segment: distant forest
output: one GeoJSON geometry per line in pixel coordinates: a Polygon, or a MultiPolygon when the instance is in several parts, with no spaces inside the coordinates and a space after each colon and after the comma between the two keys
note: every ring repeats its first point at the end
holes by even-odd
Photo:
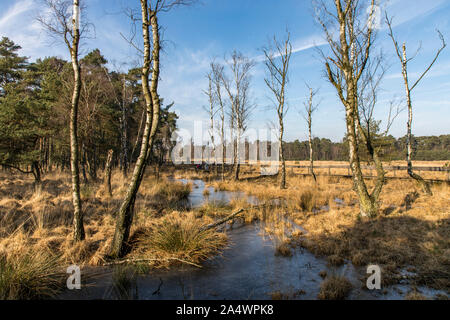
{"type": "MultiPolygon", "coordinates": [[[[414,160],[428,161],[437,160],[450,160],[450,135],[441,135],[439,136],[429,136],[413,137],[413,142],[414,160]]],[[[344,161],[348,161],[348,149],[344,139],[342,142],[332,142],[331,140],[323,138],[313,138],[314,154],[315,160],[344,161]]],[[[382,149],[381,156],[384,161],[400,160],[404,160],[406,156],[406,137],[396,138],[392,136],[384,137],[378,142],[382,149]]],[[[302,141],[296,140],[293,142],[285,142],[285,150],[286,160],[309,160],[309,150],[308,141],[302,141]]]]}
{"type": "MultiPolygon", "coordinates": [[[[30,64],[27,58],[18,54],[21,47],[4,36],[0,41],[0,165],[24,172],[24,168],[31,168],[36,179],[40,179],[40,173],[56,167],[64,170],[70,168],[69,117],[74,83],[72,63],[56,57],[47,57],[30,64]]],[[[145,106],[140,88],[140,69],[132,69],[121,72],[108,70],[108,62],[97,48],[80,59],[82,83],[81,88],[78,115],[78,131],[81,172],[85,183],[88,179],[97,180],[97,171],[105,166],[108,150],[114,150],[113,163],[126,174],[138,156],[145,122],[145,106]]],[[[170,138],[176,127],[177,114],[169,110],[173,104],[166,105],[164,101],[160,113],[160,123],[153,148],[151,160],[159,160],[174,146],[170,138]]]]}

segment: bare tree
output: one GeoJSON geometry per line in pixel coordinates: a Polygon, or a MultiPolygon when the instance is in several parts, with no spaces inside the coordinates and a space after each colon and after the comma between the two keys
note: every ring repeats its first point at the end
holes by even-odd
{"type": "Polygon", "coordinates": [[[231,80],[222,72],[222,83],[229,98],[231,109],[231,121],[232,131],[235,129],[236,139],[236,145],[235,160],[236,158],[234,179],[239,180],[240,163],[241,159],[240,149],[242,135],[246,131],[251,111],[254,107],[251,101],[250,94],[250,82],[251,78],[250,71],[255,65],[253,61],[246,57],[241,52],[234,51],[230,59],[227,63],[230,69],[231,75],[231,80]]]}
{"type": "Polygon", "coordinates": [[[225,147],[226,142],[225,139],[225,109],[224,102],[222,96],[222,83],[221,79],[223,78],[223,72],[224,68],[222,65],[215,63],[211,63],[211,66],[214,95],[220,111],[219,116],[220,120],[217,126],[219,128],[219,132],[221,140],[222,161],[221,166],[222,164],[221,177],[222,181],[224,181],[225,163],[225,156],[226,158],[225,147]]]}
{"type": "Polygon", "coordinates": [[[406,94],[406,102],[408,110],[407,133],[406,139],[407,149],[407,155],[406,159],[407,163],[407,171],[409,176],[417,181],[422,187],[425,193],[429,195],[433,195],[431,189],[428,183],[417,173],[413,172],[412,163],[412,121],[413,115],[411,94],[413,90],[430,70],[437,60],[440,54],[446,46],[445,40],[441,32],[437,30],[438,35],[441,41],[441,46],[437,51],[434,58],[425,70],[414,83],[415,84],[410,85],[408,74],[408,63],[415,58],[420,49],[420,47],[412,57],[408,58],[406,50],[406,43],[403,43],[401,48],[394,36],[392,28],[392,19],[389,19],[387,13],[385,15],[385,20],[389,29],[389,35],[393,42],[396,53],[401,64],[404,83],[406,94]]]}
{"type": "MultiPolygon", "coordinates": [[[[216,101],[216,97],[214,93],[213,83],[214,81],[213,79],[214,75],[212,71],[211,71],[207,73],[208,83],[208,89],[204,91],[204,94],[208,97],[209,107],[205,107],[205,111],[207,112],[210,119],[209,133],[213,150],[214,160],[214,166],[216,166],[217,159],[216,154],[216,147],[214,135],[214,118],[217,111],[215,108],[216,101]]],[[[210,152],[207,153],[210,155],[210,152]]]]}
{"type": "Polygon", "coordinates": [[[281,172],[280,189],[286,189],[286,169],[284,153],[284,144],[283,140],[284,132],[284,119],[288,110],[286,103],[286,88],[289,80],[288,75],[289,66],[292,50],[292,46],[290,40],[290,34],[287,30],[287,37],[283,42],[279,42],[274,36],[267,47],[263,49],[265,57],[265,64],[268,75],[265,79],[265,83],[275,97],[274,106],[278,116],[279,134],[279,156],[281,163],[281,172]]]}
{"type": "Polygon", "coordinates": [[[185,5],[190,4],[194,1],[188,0],[140,0],[142,20],[142,34],[144,47],[143,54],[144,63],[143,61],[141,80],[142,90],[146,106],[146,120],[142,138],[141,148],[126,195],[122,203],[117,216],[115,232],[110,251],[110,257],[115,258],[122,257],[126,252],[126,247],[133,219],[135,202],[138,191],[145,172],[146,165],[151,154],[154,140],[158,127],[160,118],[161,102],[158,92],[158,87],[160,72],[160,55],[161,47],[159,19],[160,12],[166,12],[178,5],[185,5]]]}
{"type": "Polygon", "coordinates": [[[72,187],[72,195],[74,208],[73,229],[73,235],[74,241],[80,241],[84,240],[85,236],[83,220],[82,204],[80,194],[79,161],[78,122],[78,110],[80,97],[81,83],[81,73],[79,61],[79,47],[81,36],[88,30],[89,24],[86,23],[80,24],[80,11],[84,11],[84,7],[80,7],[80,0],[44,0],[43,3],[49,12],[49,16],[45,16],[38,17],[38,20],[44,28],[48,31],[51,36],[63,38],[69,50],[71,56],[74,78],[74,84],[71,104],[70,125],[70,145],[71,161],[72,187]],[[69,8],[73,6],[72,15],[69,8]]]}
{"type": "Polygon", "coordinates": [[[385,181],[382,163],[378,155],[378,151],[373,146],[369,136],[365,134],[360,121],[360,105],[358,97],[361,79],[367,69],[368,64],[375,37],[375,32],[374,28],[375,0],[371,0],[369,3],[357,0],[334,0],[332,5],[328,5],[324,0],[316,0],[315,5],[316,19],[322,28],[329,46],[331,57],[321,52],[329,82],[334,86],[341,101],[345,108],[346,116],[347,138],[349,149],[349,161],[355,189],[359,199],[361,216],[374,217],[378,214],[378,199],[385,181]],[[361,146],[358,136],[361,136],[362,141],[376,167],[377,176],[373,190],[369,192],[362,173],[358,151],[361,146]],[[338,31],[337,36],[333,33],[338,31]],[[366,17],[365,12],[369,12],[366,17]]]}
{"type": "Polygon", "coordinates": [[[309,155],[310,161],[310,173],[314,179],[314,181],[318,181],[314,172],[313,154],[312,133],[312,116],[314,112],[318,109],[319,104],[314,102],[314,98],[318,92],[318,90],[314,90],[309,86],[307,85],[309,92],[308,98],[307,102],[304,102],[304,112],[303,116],[307,124],[308,128],[309,155]]]}
{"type": "Polygon", "coordinates": [[[374,111],[378,101],[378,94],[380,90],[380,85],[387,69],[384,64],[384,56],[380,53],[368,61],[367,64],[366,71],[361,78],[361,83],[358,89],[359,117],[363,131],[367,139],[371,143],[366,148],[376,148],[377,140],[386,137],[393,123],[403,109],[401,107],[402,101],[397,101],[394,97],[390,102],[390,106],[386,123],[386,127],[384,131],[380,131],[381,129],[379,125],[382,122],[374,120],[374,111]]]}

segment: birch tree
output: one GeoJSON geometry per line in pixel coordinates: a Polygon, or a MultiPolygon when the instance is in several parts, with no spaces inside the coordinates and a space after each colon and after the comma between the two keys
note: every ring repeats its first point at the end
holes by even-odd
{"type": "Polygon", "coordinates": [[[441,46],[437,51],[432,61],[413,84],[410,83],[410,79],[408,75],[408,63],[415,58],[420,49],[420,47],[413,56],[408,58],[407,54],[406,43],[403,43],[401,48],[395,37],[392,28],[392,17],[390,20],[386,12],[385,19],[389,29],[389,35],[392,40],[396,54],[400,62],[402,70],[402,75],[404,83],[406,96],[406,103],[408,111],[407,130],[406,140],[407,150],[406,160],[407,164],[407,171],[408,175],[419,183],[422,187],[425,193],[432,196],[432,192],[429,183],[422,178],[419,174],[413,172],[412,161],[413,154],[412,143],[412,123],[413,117],[412,96],[411,98],[412,92],[436,62],[439,56],[446,46],[445,40],[441,32],[437,30],[438,35],[441,41],[441,46]]]}
{"type": "Polygon", "coordinates": [[[308,130],[308,136],[309,154],[310,168],[309,170],[311,175],[314,179],[314,181],[318,181],[314,172],[314,164],[313,160],[314,154],[313,154],[312,131],[312,116],[314,112],[318,109],[318,103],[314,103],[314,98],[318,92],[318,90],[314,90],[307,85],[309,92],[308,98],[307,102],[304,102],[304,112],[303,116],[307,124],[308,130]]]}
{"type": "Polygon", "coordinates": [[[55,36],[62,37],[70,53],[72,63],[74,82],[71,104],[70,123],[70,160],[72,180],[72,196],[74,209],[73,228],[73,237],[74,241],[82,241],[85,237],[83,218],[82,203],[80,195],[79,156],[78,129],[78,110],[80,97],[81,83],[81,73],[79,61],[79,47],[81,36],[88,30],[89,24],[86,23],[80,24],[80,14],[83,10],[84,6],[80,8],[80,0],[44,0],[43,4],[49,10],[49,16],[43,17],[38,17],[38,20],[41,24],[51,35],[55,36]],[[69,11],[70,6],[73,6],[72,15],[69,11]]]}
{"type": "MultiPolygon", "coordinates": [[[[213,79],[214,75],[212,71],[211,71],[207,73],[208,84],[208,88],[204,92],[208,99],[209,107],[205,107],[205,109],[208,114],[210,120],[209,129],[210,130],[208,130],[212,146],[213,155],[214,159],[214,166],[216,166],[217,159],[216,152],[216,147],[214,133],[214,118],[217,111],[215,107],[216,101],[216,97],[214,93],[213,83],[214,81],[213,79]]],[[[210,155],[210,152],[207,153],[210,155]]]]}
{"type": "Polygon", "coordinates": [[[113,153],[114,153],[112,149],[111,148],[108,152],[105,168],[105,172],[104,183],[106,190],[107,188],[108,194],[111,198],[112,197],[112,193],[111,180],[112,169],[113,153]]]}
{"type": "Polygon", "coordinates": [[[235,157],[236,161],[235,166],[234,179],[239,181],[239,176],[241,156],[241,152],[240,148],[242,135],[246,131],[251,111],[253,107],[250,95],[250,85],[251,75],[250,73],[255,64],[252,60],[246,57],[241,52],[234,51],[230,59],[227,63],[229,67],[231,75],[231,79],[226,76],[225,73],[222,73],[222,84],[228,96],[231,108],[231,120],[232,132],[235,131],[236,139],[236,147],[235,157]]]}
{"type": "Polygon", "coordinates": [[[162,12],[166,12],[178,5],[186,5],[194,2],[189,0],[140,0],[141,11],[142,35],[144,47],[143,54],[143,62],[141,78],[142,92],[144,97],[146,109],[146,120],[142,138],[140,153],[136,163],[127,192],[117,215],[115,232],[111,246],[110,255],[111,258],[117,258],[122,257],[126,252],[128,238],[133,220],[135,200],[144,174],[147,163],[151,153],[160,118],[161,102],[158,92],[158,88],[160,73],[160,55],[161,47],[159,17],[162,12]]]}
{"type": "Polygon", "coordinates": [[[378,150],[373,147],[370,137],[365,134],[360,121],[360,104],[358,100],[359,88],[363,74],[367,71],[367,66],[370,59],[375,38],[374,17],[376,6],[375,0],[369,2],[354,0],[339,0],[327,1],[314,1],[316,18],[322,28],[329,46],[330,57],[321,51],[328,80],[336,90],[338,96],[345,108],[347,136],[349,151],[349,162],[352,173],[354,188],[358,196],[361,216],[366,217],[375,217],[378,213],[378,200],[385,180],[383,166],[378,154],[378,150]],[[370,157],[376,168],[377,175],[374,188],[370,191],[363,177],[358,150],[362,147],[366,147],[370,157]],[[361,136],[362,144],[357,136],[361,136]]]}
{"type": "Polygon", "coordinates": [[[289,80],[288,75],[289,66],[292,50],[292,46],[290,40],[290,34],[288,31],[286,38],[283,42],[278,41],[275,35],[267,47],[263,49],[266,69],[268,76],[264,79],[267,86],[275,97],[274,106],[278,117],[279,135],[279,157],[281,164],[281,170],[280,189],[286,189],[286,169],[284,151],[284,143],[283,139],[284,133],[284,120],[288,110],[286,103],[286,88],[289,80]]]}
{"type": "Polygon", "coordinates": [[[222,97],[222,80],[224,67],[221,64],[211,63],[212,80],[213,84],[214,95],[219,108],[218,113],[219,111],[219,119],[217,127],[218,127],[221,141],[221,153],[222,151],[221,160],[221,180],[224,181],[225,164],[226,152],[225,146],[226,142],[225,137],[225,110],[224,101],[222,97]]]}

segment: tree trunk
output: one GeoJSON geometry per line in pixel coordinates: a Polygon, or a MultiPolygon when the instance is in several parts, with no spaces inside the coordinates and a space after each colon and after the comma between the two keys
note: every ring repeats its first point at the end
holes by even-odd
{"type": "MultiPolygon", "coordinates": [[[[222,165],[221,180],[224,181],[225,167],[225,161],[226,153],[224,135],[223,130],[222,128],[222,165]]],[[[222,127],[223,128],[223,124],[222,127]]]]}
{"type": "Polygon", "coordinates": [[[127,178],[129,164],[128,153],[128,124],[127,107],[125,102],[126,96],[126,82],[124,77],[123,82],[122,107],[122,122],[121,120],[122,126],[122,146],[121,157],[122,169],[123,177],[127,178]]]}
{"type": "Polygon", "coordinates": [[[83,180],[84,184],[86,184],[88,183],[87,172],[86,174],[87,158],[86,152],[83,142],[82,145],[81,150],[82,154],[82,158],[81,162],[82,170],[83,180]]]}
{"type": "Polygon", "coordinates": [[[32,167],[31,167],[34,178],[35,178],[34,185],[35,192],[40,193],[42,190],[41,171],[40,167],[39,166],[39,162],[37,161],[33,161],[32,163],[32,167]]]}
{"type": "Polygon", "coordinates": [[[48,165],[48,171],[51,172],[53,171],[53,164],[52,160],[53,154],[53,142],[51,138],[49,140],[49,148],[48,165]]]}
{"type": "Polygon", "coordinates": [[[127,247],[127,243],[133,219],[135,200],[145,171],[146,163],[152,150],[152,143],[158,126],[160,107],[160,102],[157,90],[159,75],[159,58],[160,48],[158,23],[156,13],[148,10],[147,1],[141,1],[143,37],[144,43],[144,63],[142,71],[142,88],[146,104],[146,113],[147,117],[141,145],[141,151],[135,166],[132,178],[128,189],[119,211],[116,222],[116,227],[110,253],[111,258],[120,258],[126,253],[127,247]],[[153,54],[150,53],[150,35],[149,26],[151,25],[153,36],[153,54]],[[149,88],[149,77],[151,58],[153,58],[153,62],[151,88],[149,88]]]}
{"type": "Polygon", "coordinates": [[[89,177],[90,177],[91,181],[96,182],[98,181],[97,175],[96,162],[96,156],[95,149],[94,147],[93,152],[90,159],[88,153],[86,153],[87,164],[89,177]]]}
{"type": "Polygon", "coordinates": [[[407,160],[407,172],[409,176],[417,181],[421,186],[424,192],[428,195],[432,195],[432,192],[429,183],[423,179],[420,175],[413,172],[412,163],[412,110],[411,91],[409,87],[408,77],[407,72],[407,67],[406,48],[404,43],[403,48],[402,73],[404,80],[405,87],[407,100],[408,113],[407,130],[407,160]]]}
{"type": "Polygon", "coordinates": [[[282,117],[280,117],[280,134],[279,141],[280,145],[279,148],[281,164],[281,175],[280,188],[282,189],[286,189],[286,168],[284,154],[283,139],[284,129],[282,117]]]}
{"type": "MultiPolygon", "coordinates": [[[[72,188],[72,194],[74,210],[73,225],[73,238],[75,242],[84,240],[85,236],[83,221],[82,203],[80,196],[79,162],[78,154],[79,150],[78,145],[78,133],[77,122],[81,83],[80,72],[80,67],[78,61],[78,48],[80,36],[80,31],[78,28],[77,23],[74,23],[73,29],[73,43],[71,53],[72,64],[74,75],[74,86],[72,100],[70,119],[70,140],[71,162],[72,188]]],[[[79,8],[79,0],[74,0],[74,7],[79,8]]]]}
{"type": "Polygon", "coordinates": [[[235,151],[236,149],[235,158],[235,169],[234,180],[238,181],[239,180],[240,164],[240,156],[241,158],[240,151],[241,135],[240,128],[238,128],[236,144],[235,151]]]}
{"type": "Polygon", "coordinates": [[[108,152],[108,153],[105,170],[105,185],[108,191],[109,196],[112,197],[111,177],[112,169],[113,151],[111,148],[108,152]]]}
{"type": "MultiPolygon", "coordinates": [[[[348,137],[349,151],[349,161],[355,188],[358,195],[360,206],[360,214],[364,217],[376,217],[378,213],[378,208],[377,199],[374,199],[368,192],[367,187],[364,181],[360,165],[360,161],[358,153],[357,130],[357,126],[356,122],[357,116],[354,111],[354,102],[355,104],[354,98],[350,98],[350,103],[346,107],[346,121],[348,137]]],[[[350,92],[353,89],[349,88],[350,92]]]]}
{"type": "Polygon", "coordinates": [[[308,118],[308,134],[309,150],[310,168],[310,173],[314,179],[315,182],[317,182],[317,180],[316,176],[314,172],[313,155],[312,135],[312,121],[311,117],[312,117],[311,113],[309,111],[308,118]]]}

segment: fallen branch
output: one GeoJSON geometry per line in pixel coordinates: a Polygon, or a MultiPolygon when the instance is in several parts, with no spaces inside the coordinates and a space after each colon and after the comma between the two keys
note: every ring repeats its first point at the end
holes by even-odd
{"type": "Polygon", "coordinates": [[[248,209],[241,209],[237,211],[228,216],[213,223],[205,226],[200,229],[200,233],[201,232],[212,229],[218,226],[227,222],[228,221],[233,219],[238,215],[243,212],[247,210],[248,209]]]}
{"type": "Polygon", "coordinates": [[[31,174],[34,172],[32,171],[27,171],[23,170],[19,167],[12,165],[4,163],[0,163],[1,166],[6,167],[8,168],[17,170],[22,173],[27,174],[31,174]]]}
{"type": "Polygon", "coordinates": [[[195,266],[195,267],[202,268],[201,266],[195,263],[184,260],[175,257],[171,257],[169,258],[161,258],[133,259],[132,258],[128,259],[119,260],[106,263],[103,264],[103,266],[122,265],[122,264],[131,263],[153,262],[158,262],[175,260],[184,263],[195,266]]]}
{"type": "MultiPolygon", "coordinates": [[[[233,219],[242,212],[254,209],[266,207],[267,206],[271,204],[265,203],[260,205],[254,206],[249,207],[251,208],[242,208],[235,212],[229,215],[224,218],[217,221],[211,224],[205,226],[201,228],[199,232],[201,232],[212,229],[229,221],[233,219]]],[[[272,201],[275,200],[279,200],[278,198],[276,199],[272,199],[272,201]]]]}

